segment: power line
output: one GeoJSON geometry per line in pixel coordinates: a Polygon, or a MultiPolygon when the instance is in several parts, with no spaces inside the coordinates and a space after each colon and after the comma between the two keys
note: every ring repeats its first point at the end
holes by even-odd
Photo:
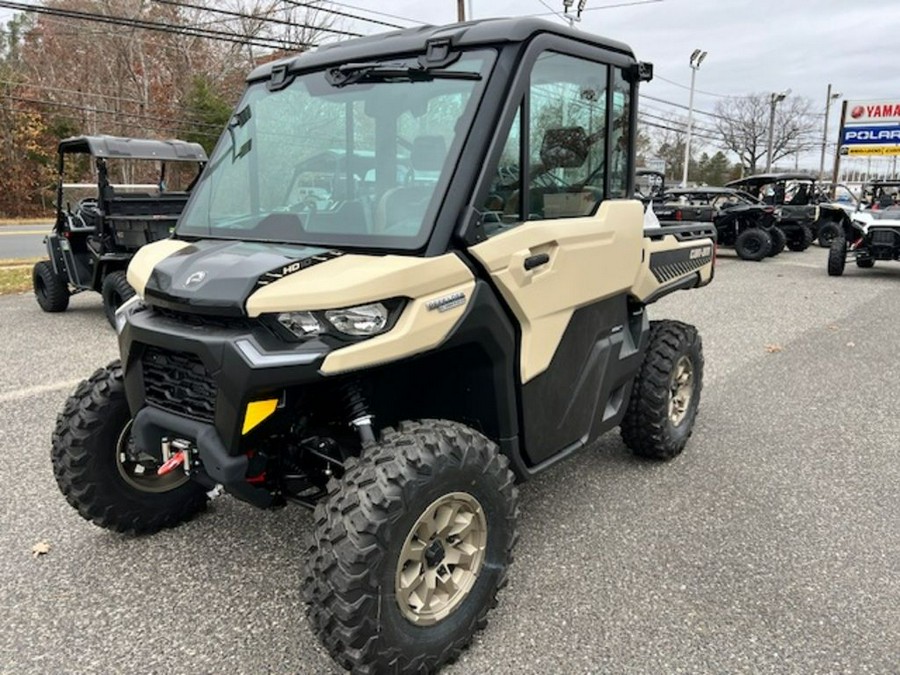
{"type": "Polygon", "coordinates": [[[142,19],[137,19],[114,15],[108,15],[82,11],[30,5],[24,3],[1,0],[0,7],[14,10],[107,24],[111,25],[145,29],[158,32],[210,39],[244,45],[252,45],[276,50],[284,48],[290,44],[309,47],[315,45],[294,41],[258,38],[212,29],[201,29],[183,25],[170,24],[142,19]]]}
{"type": "MultiPolygon", "coordinates": [[[[689,107],[683,104],[670,101],[642,93],[640,98],[644,98],[661,103],[686,110],[689,110],[689,107]]],[[[734,122],[735,120],[720,114],[702,110],[695,107],[692,111],[697,114],[701,114],[721,120],[734,122]]]]}
{"type": "Polygon", "coordinates": [[[199,10],[236,18],[247,19],[297,28],[318,30],[318,31],[353,37],[360,37],[364,34],[323,27],[315,26],[309,24],[263,16],[257,16],[234,11],[213,8],[209,8],[190,3],[173,0],[153,0],[158,4],[162,4],[182,8],[199,10]]]}
{"type": "Polygon", "coordinates": [[[86,112],[138,119],[144,119],[162,123],[171,123],[176,126],[187,122],[194,126],[203,127],[211,129],[222,130],[220,125],[206,123],[186,118],[166,118],[148,114],[106,109],[80,105],[43,99],[38,99],[8,95],[0,95],[0,100],[4,99],[38,105],[44,105],[67,108],[86,112]]]}
{"type": "MultiPolygon", "coordinates": [[[[378,16],[382,16],[409,22],[418,25],[424,25],[424,23],[420,21],[406,17],[366,8],[334,0],[328,0],[329,4],[336,5],[347,8],[365,12],[378,16]]],[[[320,2],[323,0],[313,0],[313,2],[320,2]]],[[[366,20],[364,17],[358,17],[362,20],[366,20]]]]}
{"type": "MultiPolygon", "coordinates": [[[[588,7],[582,10],[582,13],[587,12],[634,6],[659,3],[665,0],[632,0],[627,2],[621,2],[612,4],[593,7],[588,7]]],[[[551,12],[545,13],[533,14],[530,16],[548,16],[559,13],[551,8],[551,12]]]]}
{"type": "Polygon", "coordinates": [[[322,11],[326,11],[334,15],[361,21],[394,28],[402,29],[407,27],[393,23],[385,22],[380,20],[363,17],[316,5],[306,2],[297,2],[293,0],[281,0],[286,4],[296,7],[307,8],[322,11]]]}
{"type": "MultiPolygon", "coordinates": [[[[639,114],[639,121],[640,123],[650,127],[662,129],[679,133],[685,133],[685,128],[678,128],[656,122],[653,122],[645,118],[645,116],[639,114]]],[[[698,138],[711,141],[718,142],[722,141],[721,137],[708,136],[704,134],[693,131],[692,135],[698,138]]]]}
{"type": "MultiPolygon", "coordinates": [[[[657,74],[654,74],[654,79],[658,79],[686,90],[690,90],[690,87],[673,80],[669,79],[657,74]]],[[[700,90],[695,88],[695,92],[706,95],[721,98],[736,98],[733,95],[721,94],[700,90]]]]}
{"type": "MultiPolygon", "coordinates": [[[[8,80],[0,80],[0,85],[8,85],[12,87],[21,87],[25,88],[46,90],[61,93],[79,94],[94,97],[118,101],[131,102],[131,103],[144,104],[144,100],[129,97],[98,93],[89,91],[66,89],[51,86],[35,84],[24,81],[19,82],[8,80]]],[[[0,93],[0,98],[4,95],[0,93]]]]}

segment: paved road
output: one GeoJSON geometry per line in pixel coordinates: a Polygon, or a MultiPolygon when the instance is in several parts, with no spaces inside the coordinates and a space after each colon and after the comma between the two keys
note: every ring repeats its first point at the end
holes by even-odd
{"type": "MultiPolygon", "coordinates": [[[[662,300],[653,313],[695,322],[702,331],[707,358],[706,383],[698,425],[686,454],[666,465],[634,460],[613,433],[592,448],[522,487],[522,537],[508,587],[486,630],[448,673],[850,673],[897,673],[900,650],[900,469],[898,458],[900,379],[896,329],[900,308],[900,265],[830,279],[824,274],[825,251],[817,249],[756,264],[723,258],[713,286],[662,300]]],[[[48,459],[49,433],[73,381],[116,356],[115,344],[96,295],[78,296],[67,314],[44,316],[29,296],[0,298],[0,481],[0,617],[0,673],[332,673],[335,669],[306,627],[298,591],[300,558],[312,519],[300,507],[264,514],[226,497],[215,501],[208,515],[152,538],[127,539],[82,521],[57,492],[48,459]],[[41,539],[52,545],[49,555],[33,559],[30,547],[41,539]]]]}
{"type": "Polygon", "coordinates": [[[0,227],[0,260],[5,259],[33,258],[42,256],[46,257],[46,249],[43,243],[43,238],[52,227],[52,222],[47,224],[35,225],[12,225],[0,227]]]}

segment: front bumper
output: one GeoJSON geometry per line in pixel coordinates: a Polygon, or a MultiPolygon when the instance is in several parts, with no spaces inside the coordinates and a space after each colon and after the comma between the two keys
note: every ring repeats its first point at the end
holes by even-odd
{"type": "Polygon", "coordinates": [[[159,456],[162,438],[168,435],[188,439],[196,444],[203,469],[210,479],[229,488],[246,477],[246,448],[242,448],[242,425],[247,403],[262,398],[280,397],[285,389],[322,380],[320,368],[331,347],[319,340],[290,344],[279,338],[260,321],[247,319],[223,320],[186,315],[181,317],[136,304],[129,312],[119,338],[127,399],[134,418],[133,433],[138,449],[159,456]]]}

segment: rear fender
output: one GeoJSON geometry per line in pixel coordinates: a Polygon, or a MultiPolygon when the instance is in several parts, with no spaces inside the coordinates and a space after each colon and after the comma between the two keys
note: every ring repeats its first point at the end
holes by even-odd
{"type": "Polygon", "coordinates": [[[645,231],[644,244],[641,268],[631,289],[631,294],[643,304],[649,304],[674,291],[700,287],[709,283],[713,279],[716,238],[715,228],[704,223],[693,223],[679,226],[670,226],[645,231]]]}

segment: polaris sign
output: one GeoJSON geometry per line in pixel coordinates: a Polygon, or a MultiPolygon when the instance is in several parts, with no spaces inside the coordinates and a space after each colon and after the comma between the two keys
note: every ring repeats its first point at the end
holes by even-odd
{"type": "Polygon", "coordinates": [[[842,145],[889,145],[900,144],[900,126],[895,125],[889,126],[884,125],[876,126],[846,126],[843,131],[842,145]]]}

